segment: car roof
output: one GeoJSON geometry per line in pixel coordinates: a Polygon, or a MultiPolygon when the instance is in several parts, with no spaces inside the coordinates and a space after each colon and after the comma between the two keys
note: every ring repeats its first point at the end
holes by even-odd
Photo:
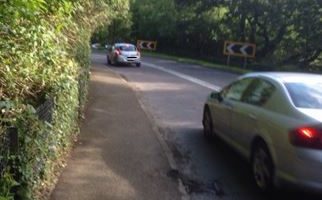
{"type": "Polygon", "coordinates": [[[291,82],[313,82],[311,81],[318,82],[322,82],[322,75],[318,74],[307,73],[291,72],[256,72],[254,73],[249,73],[243,76],[244,77],[264,77],[275,80],[276,81],[284,83],[291,82]]]}

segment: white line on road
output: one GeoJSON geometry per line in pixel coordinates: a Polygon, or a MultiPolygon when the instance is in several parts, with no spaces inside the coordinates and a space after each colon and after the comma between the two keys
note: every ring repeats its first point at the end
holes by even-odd
{"type": "Polygon", "coordinates": [[[215,91],[219,91],[221,88],[221,87],[214,85],[199,79],[180,73],[179,72],[164,68],[164,67],[149,63],[143,62],[141,63],[148,67],[149,67],[165,72],[176,76],[194,83],[199,85],[210,89],[215,91]]]}

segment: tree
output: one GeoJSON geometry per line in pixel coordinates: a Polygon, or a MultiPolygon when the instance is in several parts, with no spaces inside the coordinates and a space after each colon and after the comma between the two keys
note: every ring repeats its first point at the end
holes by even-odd
{"type": "Polygon", "coordinates": [[[130,1],[128,0],[120,0],[116,1],[111,1],[111,7],[110,5],[112,15],[110,15],[110,20],[98,27],[92,37],[92,42],[98,42],[102,44],[112,44],[112,43],[125,41],[132,40],[130,39],[132,24],[132,14],[130,11],[130,1]]]}
{"type": "Polygon", "coordinates": [[[133,13],[133,18],[134,22],[132,27],[133,35],[141,39],[146,39],[157,40],[161,38],[171,38],[176,31],[175,24],[177,17],[175,5],[173,0],[134,0],[132,2],[131,9],[133,13]]]}
{"type": "MultiPolygon", "coordinates": [[[[260,63],[273,65],[286,64],[292,64],[304,66],[313,65],[322,65],[321,60],[321,42],[322,12],[320,0],[127,0],[130,2],[129,7],[119,9],[127,14],[123,17],[122,15],[116,16],[110,26],[101,30],[101,38],[109,37],[112,41],[124,39],[129,40],[129,31],[132,41],[139,39],[158,40],[158,49],[167,52],[205,58],[211,60],[225,60],[222,54],[223,44],[225,40],[241,41],[255,43],[257,46],[256,61],[260,63]],[[121,36],[119,38],[110,37],[113,35],[121,36]]],[[[123,5],[127,5],[124,0],[118,0],[117,2],[123,2],[123,5]]]]}

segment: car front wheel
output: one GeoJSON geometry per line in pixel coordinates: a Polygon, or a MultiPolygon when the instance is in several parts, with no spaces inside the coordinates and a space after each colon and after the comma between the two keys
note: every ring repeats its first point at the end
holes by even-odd
{"type": "Polygon", "coordinates": [[[116,62],[112,57],[110,61],[111,63],[111,65],[115,66],[117,63],[116,62]]]}

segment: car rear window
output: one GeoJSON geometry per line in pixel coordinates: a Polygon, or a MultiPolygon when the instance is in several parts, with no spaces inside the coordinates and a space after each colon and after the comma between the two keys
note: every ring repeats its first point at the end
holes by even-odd
{"type": "Polygon", "coordinates": [[[122,51],[136,51],[136,47],[133,45],[124,45],[122,46],[116,47],[122,51]]]}
{"type": "Polygon", "coordinates": [[[295,106],[301,108],[303,108],[322,109],[322,82],[303,83],[295,82],[292,82],[288,83],[284,83],[288,91],[295,106]]]}

